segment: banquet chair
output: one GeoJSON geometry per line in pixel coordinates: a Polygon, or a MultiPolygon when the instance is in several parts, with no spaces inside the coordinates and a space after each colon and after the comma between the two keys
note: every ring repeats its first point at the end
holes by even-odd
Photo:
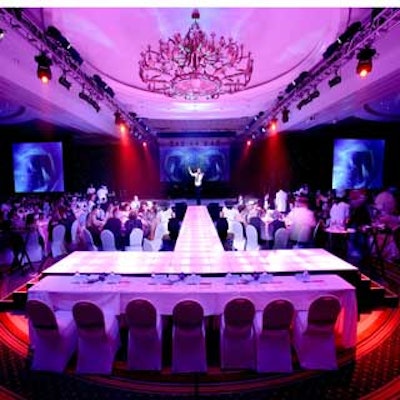
{"type": "Polygon", "coordinates": [[[286,228],[280,228],[276,230],[274,237],[274,242],[273,249],[287,249],[288,247],[290,231],[286,228]]]}
{"type": "Polygon", "coordinates": [[[129,236],[129,246],[125,246],[125,251],[142,251],[143,249],[142,245],[143,243],[143,230],[139,228],[133,228],[129,236]]]}
{"type": "Polygon", "coordinates": [[[221,321],[220,338],[221,369],[255,369],[256,347],[256,338],[254,328],[254,324],[255,308],[253,303],[249,300],[245,298],[237,298],[228,302],[225,306],[221,321]]]}
{"type": "Polygon", "coordinates": [[[79,219],[75,219],[72,224],[71,227],[71,242],[67,245],[69,253],[79,249],[79,240],[80,230],[79,219]]]}
{"type": "Polygon", "coordinates": [[[63,372],[67,364],[77,347],[77,332],[71,311],[58,311],[54,312],[48,305],[41,301],[37,300],[28,300],[26,307],[26,312],[29,320],[30,328],[30,340],[33,350],[32,370],[37,370],[57,372],[63,372]]]}
{"type": "Polygon", "coordinates": [[[335,334],[334,329],[336,321],[341,309],[341,305],[339,299],[332,295],[325,295],[317,298],[311,303],[308,311],[302,311],[297,313],[295,320],[293,332],[293,342],[301,367],[305,369],[317,369],[328,370],[337,369],[337,365],[335,339],[335,334]]]}
{"type": "Polygon", "coordinates": [[[257,229],[252,225],[248,224],[247,226],[246,224],[246,241],[245,250],[248,251],[255,250],[259,250],[258,240],[258,236],[257,229]]]}
{"type": "Polygon", "coordinates": [[[125,311],[126,322],[129,330],[128,335],[127,365],[129,370],[151,370],[160,371],[162,367],[162,327],[161,318],[152,303],[143,299],[133,299],[127,305],[125,311]]]}
{"type": "Polygon", "coordinates": [[[290,301],[282,299],[278,299],[271,302],[264,308],[263,312],[257,313],[256,317],[257,347],[257,372],[293,372],[291,349],[291,330],[294,314],[294,306],[290,301]]]}
{"type": "Polygon", "coordinates": [[[120,345],[119,326],[116,316],[111,313],[103,312],[101,308],[92,302],[84,301],[79,301],[73,305],[73,316],[77,326],[78,332],[78,340],[77,373],[102,374],[111,374],[114,360],[117,351],[120,345]]]}
{"type": "Polygon", "coordinates": [[[312,227],[306,226],[302,226],[299,230],[298,232],[297,241],[294,247],[297,248],[307,248],[312,246],[313,244],[313,236],[314,228],[312,227]]]}
{"type": "Polygon", "coordinates": [[[105,251],[116,251],[117,249],[116,250],[115,238],[113,232],[107,229],[101,230],[100,237],[102,245],[102,250],[105,251]]]}
{"type": "Polygon", "coordinates": [[[245,249],[246,241],[243,231],[243,226],[241,222],[237,221],[231,221],[230,229],[233,230],[230,232],[234,234],[233,246],[235,250],[239,250],[241,251],[245,249]]]}
{"type": "Polygon", "coordinates": [[[60,224],[59,224],[54,227],[52,231],[51,250],[52,257],[55,258],[60,256],[66,254],[65,241],[65,237],[66,229],[64,225],[60,224]]]}
{"type": "Polygon", "coordinates": [[[90,231],[85,227],[83,227],[82,230],[81,235],[82,233],[82,239],[83,247],[85,251],[98,251],[98,249],[96,245],[94,243],[93,237],[90,231]]]}
{"type": "Polygon", "coordinates": [[[260,244],[265,244],[269,238],[268,237],[267,232],[267,228],[265,222],[259,217],[251,217],[249,220],[249,224],[253,225],[256,228],[258,236],[258,240],[260,244]]]}
{"type": "Polygon", "coordinates": [[[159,223],[156,227],[155,231],[154,238],[150,240],[151,239],[144,238],[143,243],[143,250],[148,251],[159,251],[161,247],[162,243],[162,238],[165,233],[167,233],[167,231],[164,224],[159,223]]]}
{"type": "Polygon", "coordinates": [[[33,262],[38,262],[42,260],[44,255],[43,249],[39,241],[39,234],[37,230],[26,232],[24,240],[25,241],[23,255],[21,263],[22,265],[26,263],[33,262]]]}
{"type": "Polygon", "coordinates": [[[172,349],[172,372],[176,373],[203,372],[207,371],[205,336],[204,313],[202,306],[198,302],[190,300],[184,300],[175,305],[173,310],[172,349]]]}

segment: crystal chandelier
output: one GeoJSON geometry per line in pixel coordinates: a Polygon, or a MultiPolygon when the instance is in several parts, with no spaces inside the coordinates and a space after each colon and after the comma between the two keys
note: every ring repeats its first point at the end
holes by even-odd
{"type": "Polygon", "coordinates": [[[216,99],[222,94],[233,93],[243,90],[250,81],[253,69],[253,60],[250,52],[245,53],[243,44],[239,44],[231,38],[227,40],[222,36],[218,41],[214,32],[209,35],[201,30],[197,21],[200,17],[199,10],[194,10],[191,17],[194,21],[184,37],[179,32],[164,41],[160,38],[158,48],[154,50],[149,44],[146,50],[142,52],[139,62],[139,75],[149,91],[160,93],[172,97],[179,97],[189,100],[195,100],[199,98],[216,99]]]}

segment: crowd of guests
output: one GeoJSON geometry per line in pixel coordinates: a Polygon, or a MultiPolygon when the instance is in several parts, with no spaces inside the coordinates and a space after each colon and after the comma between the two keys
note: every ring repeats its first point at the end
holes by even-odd
{"type": "MultiPolygon", "coordinates": [[[[226,201],[215,220],[216,227],[225,249],[232,250],[233,237],[230,227],[231,221],[239,221],[244,227],[248,224],[254,225],[258,232],[261,248],[272,248],[276,230],[287,226],[290,230],[290,242],[292,246],[297,243],[315,238],[316,227],[328,227],[342,229],[353,228],[356,233],[353,237],[351,251],[363,252],[368,244],[366,235],[358,235],[362,228],[374,225],[384,226],[394,230],[400,225],[397,192],[393,188],[374,193],[366,190],[311,192],[307,185],[303,185],[299,190],[291,192],[280,189],[273,195],[267,194],[262,199],[246,196],[238,196],[237,200],[226,201]],[[266,228],[262,233],[260,226],[262,222],[266,228]]],[[[100,233],[106,229],[114,234],[117,250],[124,250],[129,244],[130,233],[135,228],[142,229],[144,239],[153,240],[157,224],[165,225],[165,233],[160,250],[173,250],[179,231],[181,219],[175,215],[172,205],[166,201],[155,201],[139,200],[138,195],[128,200],[120,200],[115,198],[103,184],[97,191],[91,184],[85,194],[65,194],[55,197],[35,195],[14,196],[2,202],[0,209],[0,229],[1,233],[11,232],[38,231],[44,255],[49,255],[53,228],[60,223],[66,227],[65,241],[67,245],[71,242],[71,228],[74,221],[78,219],[80,228],[84,227],[91,233],[95,245],[101,249],[100,233]]],[[[398,258],[398,249],[395,240],[387,245],[390,258],[398,258]]]]}

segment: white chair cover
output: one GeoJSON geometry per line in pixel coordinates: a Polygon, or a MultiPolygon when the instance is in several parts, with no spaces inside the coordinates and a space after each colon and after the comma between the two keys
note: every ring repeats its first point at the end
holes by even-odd
{"type": "Polygon", "coordinates": [[[314,227],[305,226],[301,227],[298,233],[297,240],[295,247],[299,248],[310,247],[313,243],[313,237],[314,227]]]}
{"type": "Polygon", "coordinates": [[[94,243],[93,238],[91,233],[87,228],[83,227],[82,230],[82,238],[83,246],[85,251],[98,251],[98,249],[96,245],[94,243]]]}
{"type": "Polygon", "coordinates": [[[76,246],[78,242],[78,237],[79,223],[79,219],[75,219],[77,220],[74,220],[71,226],[71,244],[74,246],[76,246]]]}
{"type": "Polygon", "coordinates": [[[115,238],[113,232],[107,229],[101,230],[100,237],[102,245],[102,250],[105,251],[116,251],[115,238]]]}
{"type": "Polygon", "coordinates": [[[256,228],[252,225],[248,224],[247,226],[246,224],[246,244],[245,248],[247,251],[258,250],[259,250],[258,239],[258,233],[256,228]]]}
{"type": "Polygon", "coordinates": [[[115,355],[120,345],[119,327],[117,319],[115,315],[110,313],[104,313],[96,304],[85,301],[77,302],[73,307],[73,316],[78,329],[78,340],[77,373],[102,374],[111,374],[115,355]]]}
{"type": "Polygon", "coordinates": [[[162,243],[162,236],[168,232],[164,224],[159,223],[156,227],[155,232],[154,239],[150,240],[146,238],[144,239],[143,244],[143,250],[146,251],[158,251],[161,249],[162,243]]]}
{"type": "Polygon", "coordinates": [[[289,238],[290,232],[287,228],[279,228],[275,233],[274,238],[274,242],[273,249],[287,249],[288,247],[289,238]]]}
{"type": "Polygon", "coordinates": [[[30,326],[30,340],[33,351],[32,369],[37,370],[59,372],[63,372],[67,364],[77,347],[77,332],[71,311],[59,311],[55,312],[46,304],[38,300],[29,300],[26,306],[26,310],[30,326]]]}
{"type": "Polygon", "coordinates": [[[341,309],[341,305],[339,299],[332,295],[326,295],[318,298],[311,303],[308,311],[298,312],[295,319],[294,329],[293,342],[301,367],[305,369],[315,369],[330,370],[337,369],[337,363],[334,328],[336,321],[341,309]]]}
{"type": "Polygon", "coordinates": [[[256,359],[256,340],[254,328],[254,324],[255,308],[253,304],[250,300],[243,298],[238,298],[232,300],[226,304],[221,320],[220,339],[221,369],[255,369],[256,359]]]}
{"type": "Polygon", "coordinates": [[[185,300],[175,305],[173,312],[172,350],[172,372],[176,373],[205,372],[207,371],[205,336],[204,317],[204,312],[202,306],[197,302],[190,300],[185,300]]]}
{"type": "MultiPolygon", "coordinates": [[[[30,261],[33,262],[38,262],[42,260],[43,258],[43,249],[39,242],[39,235],[38,231],[34,230],[35,231],[30,231],[26,233],[25,240],[25,249],[30,261]]],[[[22,264],[27,263],[28,261],[27,257],[25,255],[22,259],[22,264]]]]}
{"type": "Polygon", "coordinates": [[[162,354],[161,350],[162,344],[162,325],[160,316],[153,305],[149,301],[141,299],[136,299],[131,301],[127,304],[125,312],[127,325],[129,329],[128,338],[128,352],[127,359],[128,369],[133,370],[153,370],[160,371],[162,367],[162,354]]]}
{"type": "Polygon", "coordinates": [[[294,307],[292,303],[286,300],[281,300],[277,299],[268,304],[262,312],[257,313],[256,317],[257,347],[257,372],[293,372],[291,349],[291,328],[294,315],[294,307]]]}
{"type": "Polygon", "coordinates": [[[131,232],[129,237],[129,241],[130,245],[125,247],[126,252],[127,251],[142,251],[143,249],[143,230],[139,228],[133,228],[131,232]]]}
{"type": "Polygon", "coordinates": [[[52,255],[54,258],[66,254],[65,239],[65,235],[66,229],[64,225],[60,224],[54,227],[52,232],[51,251],[52,255]]]}
{"type": "Polygon", "coordinates": [[[246,241],[245,236],[244,238],[243,225],[238,221],[231,221],[231,224],[230,229],[231,229],[233,234],[234,234],[233,246],[235,250],[239,250],[241,251],[245,249],[246,241]]]}

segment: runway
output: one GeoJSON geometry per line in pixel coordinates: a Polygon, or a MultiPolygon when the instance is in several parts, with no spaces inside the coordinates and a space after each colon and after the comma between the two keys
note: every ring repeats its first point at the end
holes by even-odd
{"type": "Polygon", "coordinates": [[[357,274],[357,268],[325,250],[320,248],[225,252],[223,248],[206,206],[188,206],[174,252],[126,252],[122,251],[110,252],[88,252],[80,251],[74,252],[64,258],[44,271],[44,275],[59,274],[69,275],[77,272],[86,274],[117,273],[123,275],[136,275],[145,276],[153,274],[175,274],[179,273],[220,276],[229,273],[242,274],[267,272],[277,274],[290,274],[306,271],[313,273],[337,273],[341,275],[357,274]]]}

